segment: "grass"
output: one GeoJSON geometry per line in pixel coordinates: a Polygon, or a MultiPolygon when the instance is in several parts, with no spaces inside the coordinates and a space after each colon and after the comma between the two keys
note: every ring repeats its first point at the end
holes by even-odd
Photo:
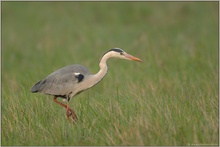
{"type": "Polygon", "coordinates": [[[1,2],[2,12],[2,91],[1,112],[2,116],[1,135],[1,145],[5,146],[34,145],[38,146],[85,145],[167,145],[218,145],[219,132],[218,73],[218,2],[1,2]],[[144,64],[116,59],[112,59],[108,62],[109,72],[102,82],[94,87],[71,99],[71,106],[77,113],[79,120],[76,125],[68,122],[65,115],[65,110],[53,102],[52,97],[46,95],[29,93],[31,86],[55,70],[67,65],[78,63],[86,65],[92,73],[98,72],[98,61],[102,54],[113,47],[119,47],[131,54],[143,59],[144,64]]]}

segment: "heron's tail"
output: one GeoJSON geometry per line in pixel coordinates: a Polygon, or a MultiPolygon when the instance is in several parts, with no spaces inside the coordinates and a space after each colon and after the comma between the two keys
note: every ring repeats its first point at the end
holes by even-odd
{"type": "Polygon", "coordinates": [[[31,89],[31,92],[34,93],[38,92],[41,86],[41,81],[37,82],[31,89]]]}

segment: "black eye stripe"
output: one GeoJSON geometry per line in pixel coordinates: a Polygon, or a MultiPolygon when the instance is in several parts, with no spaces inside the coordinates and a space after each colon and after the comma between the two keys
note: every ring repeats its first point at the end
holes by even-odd
{"type": "Polygon", "coordinates": [[[118,53],[124,52],[122,49],[116,48],[114,48],[110,50],[107,52],[111,51],[120,52],[118,53]]]}
{"type": "Polygon", "coordinates": [[[116,52],[120,53],[120,55],[124,55],[124,51],[122,49],[118,48],[115,48],[111,49],[105,53],[104,52],[103,56],[109,52],[113,51],[116,52]]]}

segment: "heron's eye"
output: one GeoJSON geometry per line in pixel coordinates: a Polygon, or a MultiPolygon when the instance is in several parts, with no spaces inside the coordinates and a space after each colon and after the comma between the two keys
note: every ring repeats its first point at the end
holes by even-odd
{"type": "Polygon", "coordinates": [[[123,52],[120,52],[120,55],[123,55],[123,52]]]}

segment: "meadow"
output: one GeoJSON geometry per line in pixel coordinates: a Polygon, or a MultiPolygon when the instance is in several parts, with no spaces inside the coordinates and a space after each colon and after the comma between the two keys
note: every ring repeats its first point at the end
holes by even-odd
{"type": "Polygon", "coordinates": [[[151,145],[219,145],[219,132],[218,55],[218,26],[218,8],[219,2],[8,2],[1,2],[2,35],[1,67],[1,146],[63,146],[81,146],[79,145],[90,146],[140,145],[144,146],[151,145]],[[69,122],[65,115],[65,109],[53,102],[52,96],[31,93],[30,88],[37,82],[59,68],[72,64],[82,64],[89,68],[91,73],[95,73],[99,70],[98,63],[101,56],[108,50],[115,47],[123,48],[126,52],[142,59],[143,63],[134,62],[112,58],[108,62],[109,70],[105,78],[96,86],[71,99],[70,105],[76,112],[79,119],[76,124],[69,122]]]}

